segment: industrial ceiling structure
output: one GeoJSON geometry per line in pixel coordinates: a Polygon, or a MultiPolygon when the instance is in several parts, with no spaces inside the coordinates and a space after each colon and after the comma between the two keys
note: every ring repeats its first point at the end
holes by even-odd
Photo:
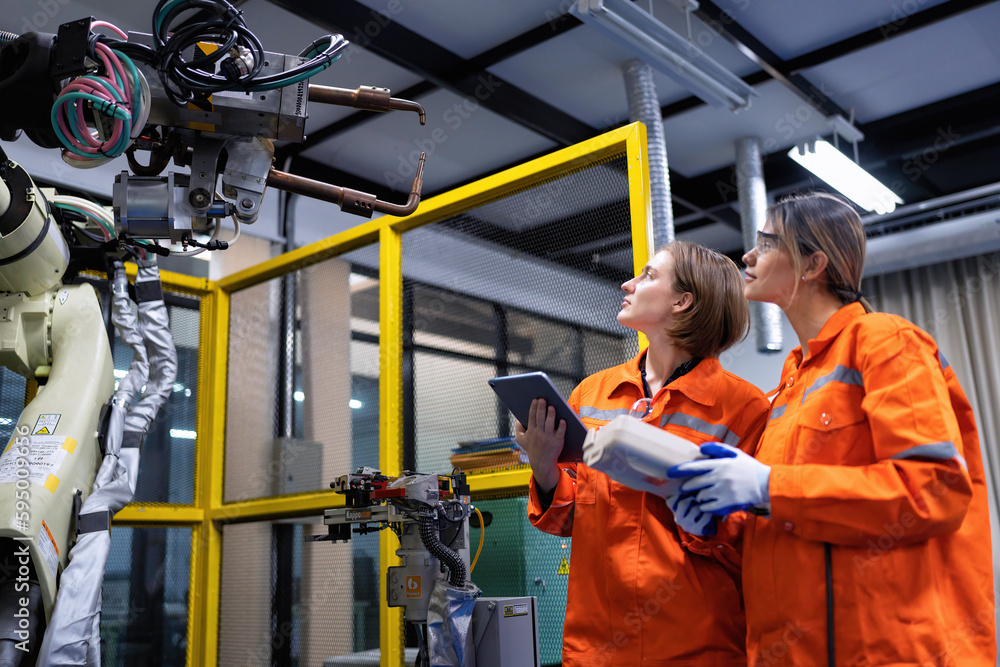
{"type": "MultiPolygon", "coordinates": [[[[904,208],[1000,182],[1000,78],[1000,3],[969,0],[851,0],[798,2],[774,0],[639,0],[637,6],[682,35],[754,89],[751,105],[740,112],[708,105],[668,76],[653,74],[663,117],[677,237],[705,244],[738,258],[742,245],[736,201],[735,142],[744,136],[759,136],[765,152],[765,180],[770,195],[825,186],[786,155],[793,146],[832,133],[829,117],[849,118],[864,135],[857,152],[860,164],[903,198],[904,208]]],[[[279,146],[276,163],[295,173],[375,193],[382,199],[405,202],[417,155],[428,152],[423,190],[426,198],[628,123],[628,109],[622,66],[635,55],[571,13],[572,0],[336,0],[247,0],[236,3],[267,51],[296,53],[321,33],[340,32],[353,43],[342,59],[312,82],[351,88],[366,84],[391,88],[393,96],[415,100],[427,109],[427,124],[419,126],[413,113],[380,114],[312,104],[305,143],[279,146]]],[[[7,30],[55,30],[58,23],[88,14],[147,33],[154,0],[7,0],[7,30]],[[58,16],[47,9],[58,4],[58,16]]],[[[535,216],[534,225],[565,225],[565,221],[535,216]]],[[[542,247],[536,250],[542,257],[555,249],[542,247]]]]}

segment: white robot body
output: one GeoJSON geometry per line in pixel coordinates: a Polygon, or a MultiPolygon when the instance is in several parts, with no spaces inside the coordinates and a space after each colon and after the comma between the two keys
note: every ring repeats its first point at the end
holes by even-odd
{"type": "Polygon", "coordinates": [[[69,263],[69,249],[60,229],[50,214],[47,202],[20,166],[9,160],[0,165],[0,292],[23,292],[31,296],[37,296],[59,285],[69,263]]]}

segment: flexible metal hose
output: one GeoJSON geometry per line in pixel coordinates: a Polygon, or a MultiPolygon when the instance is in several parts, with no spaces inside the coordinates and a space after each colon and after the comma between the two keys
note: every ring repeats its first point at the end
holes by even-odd
{"type": "Polygon", "coordinates": [[[441,542],[434,524],[433,516],[421,516],[419,523],[419,530],[421,541],[426,549],[435,557],[448,567],[449,573],[449,583],[457,588],[465,587],[466,575],[466,567],[459,554],[449,548],[441,542]]]}
{"type": "Polygon", "coordinates": [[[627,62],[623,67],[630,121],[641,121],[646,126],[650,185],[650,194],[653,229],[653,252],[674,240],[674,226],[668,162],[661,109],[654,84],[652,68],[646,62],[636,59],[627,62]]]}

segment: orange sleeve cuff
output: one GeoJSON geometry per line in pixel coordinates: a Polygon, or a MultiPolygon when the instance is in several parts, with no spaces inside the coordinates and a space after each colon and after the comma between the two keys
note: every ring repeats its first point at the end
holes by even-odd
{"type": "Polygon", "coordinates": [[[533,474],[529,481],[529,493],[528,514],[531,524],[544,532],[567,537],[571,536],[575,503],[576,481],[565,470],[561,470],[559,481],[554,491],[552,501],[548,508],[543,509],[538,497],[538,492],[533,474]]]}
{"type": "Polygon", "coordinates": [[[793,465],[783,464],[776,464],[771,466],[771,470],[768,489],[769,493],[771,514],[770,519],[775,525],[789,532],[794,533],[801,518],[796,511],[802,509],[802,491],[801,468],[793,465]]]}

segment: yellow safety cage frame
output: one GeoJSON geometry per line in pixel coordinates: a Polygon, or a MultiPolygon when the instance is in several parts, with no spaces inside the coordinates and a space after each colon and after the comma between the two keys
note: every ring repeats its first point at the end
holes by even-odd
{"type": "MultiPolygon", "coordinates": [[[[187,665],[212,667],[217,664],[223,524],[322,514],[325,509],[344,505],[343,497],[330,490],[223,503],[229,310],[232,293],[376,242],[380,243],[379,318],[380,385],[379,466],[386,475],[401,473],[403,435],[400,402],[402,390],[402,234],[469,210],[487,201],[606,158],[624,155],[627,161],[634,267],[637,275],[653,253],[646,134],[643,124],[634,123],[499,173],[422,202],[415,214],[402,218],[383,216],[215,282],[163,271],[163,288],[200,298],[200,335],[194,504],[131,503],[115,516],[114,525],[185,527],[192,529],[188,610],[187,665]]],[[[389,607],[383,603],[380,608],[381,667],[397,667],[403,664],[402,609],[389,607]]],[[[524,466],[511,470],[475,475],[469,480],[473,496],[526,492],[530,471],[524,466]]],[[[398,563],[396,537],[388,531],[380,536],[380,562],[382,568],[398,563]]]]}

